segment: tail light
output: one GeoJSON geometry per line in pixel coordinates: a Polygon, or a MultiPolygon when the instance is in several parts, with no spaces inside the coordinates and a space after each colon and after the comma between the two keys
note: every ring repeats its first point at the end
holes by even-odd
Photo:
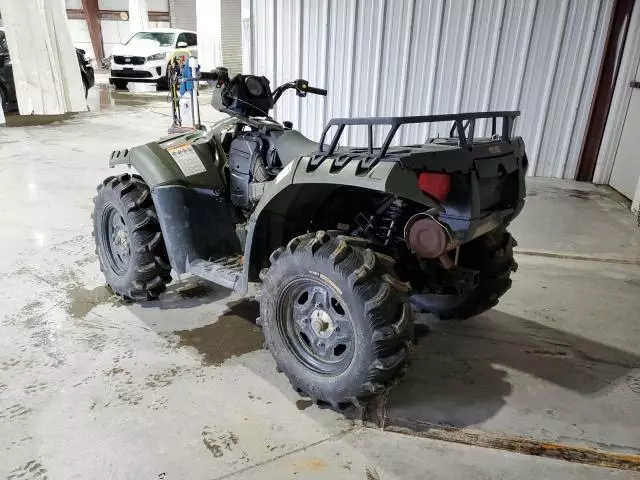
{"type": "Polygon", "coordinates": [[[450,178],[449,174],[428,172],[423,172],[418,175],[418,183],[421,190],[425,193],[441,202],[445,200],[450,191],[450,178]]]}

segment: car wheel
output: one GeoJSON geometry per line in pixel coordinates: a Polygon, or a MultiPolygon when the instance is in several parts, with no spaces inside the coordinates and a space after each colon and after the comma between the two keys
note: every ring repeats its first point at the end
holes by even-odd
{"type": "Polygon", "coordinates": [[[112,80],[111,82],[114,86],[116,90],[126,90],[127,88],[128,82],[123,80],[112,80]]]}
{"type": "Polygon", "coordinates": [[[166,77],[161,77],[157,82],[157,90],[160,91],[165,91],[169,90],[170,87],[168,77],[164,76],[166,77]]]}

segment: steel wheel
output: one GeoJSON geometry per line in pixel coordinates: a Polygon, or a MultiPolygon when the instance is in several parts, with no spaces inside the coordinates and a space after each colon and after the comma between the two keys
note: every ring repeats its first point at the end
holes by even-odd
{"type": "Polygon", "coordinates": [[[298,359],[308,368],[320,374],[335,375],[344,371],[352,361],[354,349],[354,336],[352,320],[346,304],[333,288],[321,279],[302,277],[291,281],[284,287],[277,303],[278,326],[290,349],[298,359]]]}
{"type": "Polygon", "coordinates": [[[103,224],[102,233],[102,239],[110,266],[119,275],[124,275],[128,270],[131,257],[131,248],[128,230],[124,217],[113,205],[107,205],[103,212],[102,220],[103,224]]]}
{"type": "Polygon", "coordinates": [[[293,238],[287,245],[274,251],[270,257],[271,268],[261,274],[263,282],[260,299],[260,317],[257,321],[263,328],[266,346],[274,357],[278,369],[286,375],[295,389],[312,400],[327,402],[336,408],[345,403],[359,404],[363,400],[381,393],[403,372],[408,360],[408,345],[412,337],[412,318],[407,296],[408,287],[394,276],[391,259],[376,254],[364,240],[321,231],[293,238]]]}

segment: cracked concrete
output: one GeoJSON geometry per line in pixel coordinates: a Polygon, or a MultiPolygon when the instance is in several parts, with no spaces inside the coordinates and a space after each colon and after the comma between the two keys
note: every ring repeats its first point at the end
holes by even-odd
{"type": "MultiPolygon", "coordinates": [[[[360,479],[427,478],[631,478],[634,473],[362,428],[342,413],[316,407],[292,391],[286,378],[278,373],[255,325],[255,302],[237,298],[224,289],[187,278],[175,282],[158,302],[127,306],[108,294],[95,258],[90,219],[95,184],[115,171],[106,167],[109,151],[152,140],[166,132],[168,107],[158,96],[134,97],[92,89],[89,100],[104,109],[46,124],[0,129],[0,215],[4,218],[0,243],[0,477],[16,479],[153,478],[349,478],[360,479]]],[[[432,329],[416,349],[414,367],[389,398],[388,416],[412,404],[424,420],[604,448],[634,453],[640,444],[637,413],[640,391],[638,303],[640,283],[637,265],[520,256],[514,287],[497,309],[465,324],[442,324],[423,317],[432,329]]],[[[532,180],[533,197],[514,229],[523,249],[638,259],[638,234],[621,204],[599,190],[595,199],[589,186],[532,180]],[[566,188],[587,193],[566,199],[566,188]]],[[[203,118],[215,118],[209,107],[203,107],[203,118]]]]}

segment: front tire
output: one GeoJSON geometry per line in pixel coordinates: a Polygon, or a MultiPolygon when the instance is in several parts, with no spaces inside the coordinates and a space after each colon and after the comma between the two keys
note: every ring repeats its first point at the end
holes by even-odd
{"type": "Polygon", "coordinates": [[[111,82],[114,86],[116,90],[126,90],[127,88],[128,82],[124,80],[118,80],[112,79],[111,82]]]}
{"type": "Polygon", "coordinates": [[[391,267],[393,262],[391,258],[373,252],[362,239],[342,236],[331,236],[322,231],[294,238],[288,245],[277,250],[271,256],[271,267],[262,275],[263,281],[260,305],[260,318],[267,346],[273,355],[279,369],[287,376],[294,387],[316,401],[324,401],[338,408],[343,402],[358,405],[361,400],[383,392],[404,369],[408,361],[409,347],[413,332],[412,317],[407,295],[408,285],[397,280],[391,267]]]}
{"type": "Polygon", "coordinates": [[[157,81],[156,86],[157,91],[166,91],[170,90],[170,85],[169,80],[167,76],[163,77],[162,77],[157,81]]]}
{"type": "Polygon", "coordinates": [[[170,267],[166,250],[155,210],[148,187],[140,177],[123,174],[116,177],[110,177],[98,186],[98,194],[94,199],[95,206],[93,216],[95,242],[101,269],[110,288],[118,295],[128,300],[148,300],[157,298],[171,280],[170,267]]]}

